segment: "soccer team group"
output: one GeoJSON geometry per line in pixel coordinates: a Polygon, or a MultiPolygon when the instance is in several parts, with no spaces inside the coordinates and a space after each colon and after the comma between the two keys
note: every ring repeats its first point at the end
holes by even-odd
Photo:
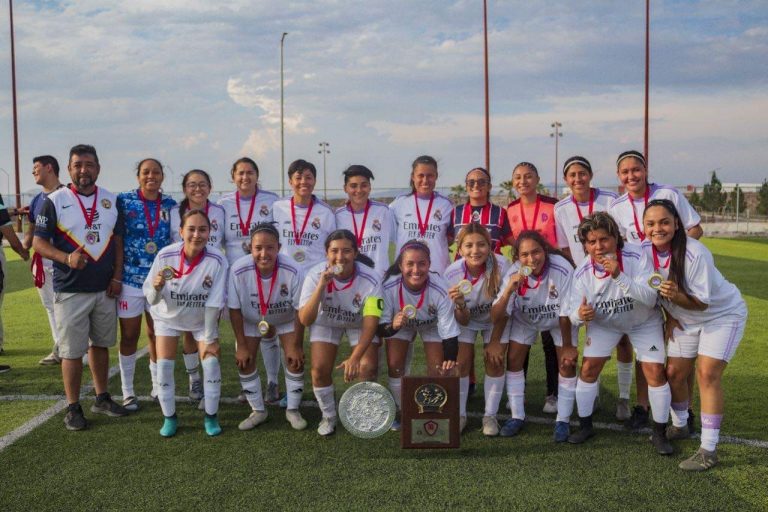
{"type": "Polygon", "coordinates": [[[526,373],[530,346],[542,339],[548,385],[544,412],[555,413],[554,442],[583,443],[596,434],[591,423],[602,368],[616,349],[619,396],[615,416],[635,428],[652,427],[652,444],[659,454],[673,454],[672,440],[690,437],[694,429],[691,401],[695,379],[700,393],[701,447],[679,467],[699,471],[714,466],[723,411],[722,374],[743,336],[748,310],[737,288],[721,276],[709,251],[697,240],[702,234],[699,216],[677,189],[649,182],[644,156],[634,150],[620,154],[615,165],[623,196],[590,186],[593,170],[585,157],[567,159],[561,171],[571,193],[560,201],[537,193],[538,173],[533,163],[521,162],[511,172],[518,198],[505,208],[491,203],[491,174],[479,167],[466,174],[467,202],[456,205],[435,190],[439,166],[433,157],[419,156],[410,167],[411,192],[385,204],[369,199],[374,174],[364,165],[352,165],[343,172],[347,204],[335,209],[313,195],[317,171],[312,163],[297,159],[288,168],[291,197],[282,198],[258,187],[259,169],[251,158],[237,159],[230,171],[235,190],[212,203],[210,175],[196,168],[183,175],[184,199],[179,203],[162,192],[163,166],[157,159],[143,159],[136,168],[138,188],[117,195],[96,184],[101,167],[94,147],[80,144],[69,151],[70,185],[60,184],[58,162],[50,155],[34,158],[33,176],[43,189],[30,206],[31,227],[23,243],[34,248],[35,281],[47,311],[55,342],[54,351],[40,363],[60,363],[69,406],[64,422],[71,431],[88,426],[79,401],[84,355],[88,361],[97,397],[90,411],[117,417],[139,409],[133,380],[143,317],[148,337],[153,396],[159,401],[164,417],[160,435],[168,438],[177,432],[174,368],[180,339],[192,400],[199,400],[208,436],[222,433],[217,415],[221,391],[219,322],[231,321],[242,395],[252,411],[238,426],[247,431],[268,420],[265,404],[281,402],[277,372],[284,371],[286,419],[295,430],[307,428],[300,410],[304,384],[304,330],[309,329],[311,382],[322,416],[317,432],[324,437],[334,433],[337,423],[333,373],[341,370],[346,381],[378,379],[379,360],[386,361],[389,388],[399,409],[402,377],[408,374],[416,334],[421,338],[428,374],[459,374],[461,430],[466,427],[466,402],[474,383],[474,344],[479,337],[484,345],[484,412],[481,431],[487,436],[515,436],[524,429],[526,373]],[[108,348],[117,344],[117,325],[123,404],[114,402],[107,390],[108,348]],[[512,416],[500,427],[496,418],[505,389],[512,416]],[[337,361],[338,348],[345,334],[351,348],[347,359],[337,361]],[[256,362],[260,353],[267,374],[264,391],[256,362]],[[634,369],[638,405],[628,405],[634,369]],[[569,419],[576,407],[580,427],[571,433],[569,419]],[[585,329],[581,362],[578,357],[579,329],[585,329]],[[511,261],[500,253],[504,245],[513,247],[511,261]],[[457,254],[452,262],[448,245],[456,242],[457,254]],[[390,265],[390,243],[395,245],[396,260],[390,265]]]}

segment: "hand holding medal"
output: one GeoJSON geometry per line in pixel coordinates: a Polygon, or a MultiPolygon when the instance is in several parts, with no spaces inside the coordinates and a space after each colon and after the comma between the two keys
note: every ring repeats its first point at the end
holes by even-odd
{"type": "Polygon", "coordinates": [[[606,254],[598,261],[603,267],[606,274],[611,276],[614,279],[618,277],[621,271],[621,263],[618,258],[616,254],[606,254]]]}

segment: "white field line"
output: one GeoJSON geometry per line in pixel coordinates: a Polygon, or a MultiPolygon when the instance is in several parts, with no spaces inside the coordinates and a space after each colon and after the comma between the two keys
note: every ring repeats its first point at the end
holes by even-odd
{"type": "MultiPolygon", "coordinates": [[[[39,396],[37,400],[58,400],[55,404],[14,430],[0,438],[0,452],[16,441],[64,410],[68,404],[66,398],[62,396],[52,396],[39,396]]],[[[119,364],[108,369],[108,380],[119,373],[119,364]]],[[[81,387],[81,399],[86,394],[93,390],[93,384],[88,384],[81,387]]],[[[145,347],[137,351],[137,359],[142,357],[148,353],[148,348],[145,347]]],[[[17,398],[17,400],[26,400],[29,398],[17,398]]],[[[17,395],[21,397],[27,397],[30,395],[17,395]]],[[[6,401],[6,396],[1,398],[6,401]]],[[[13,396],[9,399],[13,400],[13,396]]]]}
{"type": "MultiPolygon", "coordinates": [[[[720,435],[720,443],[724,443],[748,446],[755,448],[768,449],[768,441],[736,437],[737,436],[720,435]]],[[[0,397],[0,401],[7,401],[24,400],[35,401],[58,400],[64,398],[59,395],[6,395],[0,397]]],[[[614,423],[594,422],[594,428],[616,432],[629,433],[622,424],[614,423]]],[[[542,425],[554,425],[555,420],[551,418],[527,416],[526,421],[530,423],[542,425]]],[[[236,397],[221,397],[220,404],[242,404],[236,397]]],[[[306,400],[301,403],[301,407],[309,407],[318,408],[317,402],[313,400],[306,400]]],[[[193,402],[188,396],[175,396],[176,403],[189,403],[193,402]]],[[[137,401],[142,402],[151,402],[156,400],[149,396],[138,396],[137,401]]],[[[469,412],[468,416],[474,418],[482,418],[483,414],[478,412],[469,412]]],[[[32,427],[29,431],[59,412],[63,407],[32,427]]],[[[509,414],[501,414],[496,417],[502,422],[508,418],[509,414]]],[[[646,435],[651,434],[651,429],[646,428],[640,431],[639,434],[646,435]]],[[[0,437],[0,451],[6,446],[2,444],[4,439],[0,437]]],[[[578,420],[573,420],[570,425],[578,427],[578,420]]],[[[699,439],[700,435],[694,434],[691,439],[699,439]]],[[[120,400],[122,396],[114,396],[114,398],[120,400]]],[[[84,397],[90,401],[95,397],[84,397]]],[[[45,415],[47,410],[38,417],[45,415]]],[[[32,419],[28,424],[36,420],[32,419]]]]}

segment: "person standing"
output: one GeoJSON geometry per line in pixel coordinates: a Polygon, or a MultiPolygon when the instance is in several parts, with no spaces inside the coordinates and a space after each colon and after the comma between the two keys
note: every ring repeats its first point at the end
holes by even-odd
{"type": "MultiPolygon", "coordinates": [[[[29,259],[29,251],[25,249],[15,233],[8,211],[0,196],[0,249],[2,249],[2,238],[5,237],[8,241],[12,249],[25,261],[29,259]]],[[[0,308],[2,308],[5,286],[6,263],[4,250],[0,250],[0,308]]],[[[0,313],[0,355],[4,355],[4,329],[2,320],[2,316],[0,313]]]]}
{"type": "Polygon", "coordinates": [[[96,395],[96,400],[90,412],[115,417],[126,416],[129,412],[111,399],[108,388],[109,347],[115,346],[117,335],[117,314],[115,298],[119,295],[122,287],[123,253],[122,231],[123,225],[115,194],[95,185],[101,169],[96,149],[89,145],[76,145],[70,149],[68,169],[73,184],[49,194],[37,219],[32,248],[44,258],[52,260],[54,268],[55,316],[63,320],[57,323],[63,381],[68,407],[64,422],[67,430],[84,430],[88,426],[79,399],[83,368],[82,357],[87,352],[96,395]]]}

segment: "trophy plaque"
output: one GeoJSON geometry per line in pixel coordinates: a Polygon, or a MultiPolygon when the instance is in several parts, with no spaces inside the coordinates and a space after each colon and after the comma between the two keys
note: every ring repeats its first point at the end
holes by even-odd
{"type": "Polygon", "coordinates": [[[429,377],[415,377],[407,376],[402,378],[401,415],[401,448],[460,448],[459,416],[459,378],[455,376],[429,377]]]}

